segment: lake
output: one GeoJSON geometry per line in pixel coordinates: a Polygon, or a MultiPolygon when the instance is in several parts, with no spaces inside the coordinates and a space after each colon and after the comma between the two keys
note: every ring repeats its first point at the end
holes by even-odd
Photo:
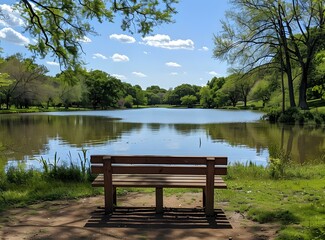
{"type": "Polygon", "coordinates": [[[261,165],[267,166],[270,154],[276,151],[289,156],[292,161],[301,164],[308,162],[325,162],[325,128],[312,126],[293,126],[274,124],[260,121],[262,113],[250,111],[241,111],[206,109],[185,109],[147,108],[145,109],[69,112],[55,112],[45,113],[0,115],[0,167],[15,164],[19,161],[23,161],[29,166],[40,168],[38,160],[42,157],[52,162],[56,153],[60,159],[60,163],[72,161],[77,163],[82,149],[87,149],[88,156],[92,154],[118,154],[122,155],[135,154],[155,155],[227,156],[231,164],[236,162],[245,163],[251,162],[261,165]]]}

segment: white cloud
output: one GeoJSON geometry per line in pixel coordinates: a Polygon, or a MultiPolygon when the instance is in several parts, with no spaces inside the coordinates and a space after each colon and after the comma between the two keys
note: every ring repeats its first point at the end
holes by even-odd
{"type": "Polygon", "coordinates": [[[12,7],[10,5],[4,4],[0,4],[0,25],[7,27],[24,26],[25,23],[24,22],[22,18],[20,18],[20,16],[18,12],[14,11],[12,7]]]}
{"type": "Polygon", "coordinates": [[[86,36],[82,37],[84,38],[79,39],[79,41],[84,43],[88,43],[92,42],[92,40],[86,36]]]}
{"type": "Polygon", "coordinates": [[[51,61],[49,61],[45,62],[49,65],[54,66],[59,66],[59,63],[51,61]]]}
{"type": "Polygon", "coordinates": [[[98,53],[93,54],[93,57],[91,58],[95,59],[100,58],[105,60],[108,59],[107,57],[102,54],[98,53]]]}
{"type": "Polygon", "coordinates": [[[126,80],[127,79],[126,76],[118,74],[112,74],[112,76],[118,79],[122,80],[126,80]]]}
{"type": "Polygon", "coordinates": [[[210,49],[208,47],[204,46],[198,50],[203,51],[208,51],[210,49]]]}
{"type": "Polygon", "coordinates": [[[171,72],[170,75],[175,76],[179,74],[176,72],[171,72]]]}
{"type": "Polygon", "coordinates": [[[215,76],[220,75],[220,74],[214,71],[210,71],[209,73],[208,71],[208,74],[213,75],[215,76]]]}
{"type": "Polygon", "coordinates": [[[138,77],[143,77],[141,78],[146,77],[147,77],[144,73],[140,72],[132,72],[132,74],[138,77]]]}
{"type": "Polygon", "coordinates": [[[176,40],[171,40],[170,36],[161,34],[156,34],[158,35],[150,36],[149,36],[142,38],[143,42],[142,41],[143,44],[155,47],[170,49],[182,49],[193,50],[194,48],[194,43],[192,40],[188,39],[184,40],[180,39],[176,40]]]}
{"type": "Polygon", "coordinates": [[[0,39],[2,39],[9,42],[19,45],[26,45],[30,43],[30,40],[24,36],[20,33],[11,28],[4,28],[0,30],[0,39]]]}
{"type": "Polygon", "coordinates": [[[132,37],[124,34],[113,34],[108,37],[111,39],[117,40],[124,43],[132,43],[136,42],[135,38],[132,37]]]}
{"type": "Polygon", "coordinates": [[[175,62],[169,62],[165,63],[167,65],[165,66],[172,67],[181,67],[181,65],[175,62]]]}
{"type": "Polygon", "coordinates": [[[129,61],[129,58],[125,55],[120,54],[116,53],[111,57],[114,62],[125,62],[129,61]]]}

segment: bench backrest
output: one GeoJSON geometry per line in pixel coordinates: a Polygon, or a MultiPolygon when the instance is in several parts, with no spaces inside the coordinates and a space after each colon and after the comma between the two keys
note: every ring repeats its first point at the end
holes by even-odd
{"type": "Polygon", "coordinates": [[[108,171],[112,174],[172,174],[195,175],[207,175],[207,173],[215,175],[227,175],[227,157],[212,157],[190,156],[164,156],[142,155],[132,155],[128,156],[114,155],[91,155],[91,171],[95,174],[102,174],[108,171]]]}

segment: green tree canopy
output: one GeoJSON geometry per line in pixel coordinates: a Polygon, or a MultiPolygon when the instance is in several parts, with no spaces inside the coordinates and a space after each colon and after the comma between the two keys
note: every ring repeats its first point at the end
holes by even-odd
{"type": "Polygon", "coordinates": [[[96,34],[96,30],[92,25],[91,21],[100,23],[107,22],[112,22],[117,18],[121,18],[121,29],[133,32],[137,32],[145,35],[151,32],[154,27],[163,23],[168,23],[172,22],[172,15],[176,13],[174,6],[179,0],[141,0],[137,1],[131,0],[113,0],[109,1],[101,0],[20,0],[15,4],[15,8],[26,21],[25,29],[36,42],[29,45],[29,49],[35,54],[43,58],[48,55],[55,55],[61,66],[68,67],[75,66],[81,63],[80,56],[82,49],[80,42],[83,38],[90,34],[96,34]]]}

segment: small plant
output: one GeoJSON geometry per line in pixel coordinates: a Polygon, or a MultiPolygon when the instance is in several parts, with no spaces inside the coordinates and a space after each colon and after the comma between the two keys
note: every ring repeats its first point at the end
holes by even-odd
{"type": "Polygon", "coordinates": [[[82,154],[78,153],[78,157],[80,162],[80,165],[74,163],[73,158],[71,152],[68,153],[69,164],[64,163],[59,165],[60,159],[55,152],[53,163],[49,160],[45,160],[42,156],[39,161],[42,165],[43,169],[43,176],[47,178],[65,181],[71,181],[84,182],[90,179],[89,177],[90,175],[89,162],[87,156],[87,152],[86,148],[81,150],[82,154]]]}
{"type": "Polygon", "coordinates": [[[271,146],[269,149],[269,155],[270,153],[269,162],[269,166],[270,174],[271,178],[276,179],[283,178],[285,175],[285,170],[288,165],[289,165],[290,161],[290,154],[284,152],[283,149],[280,149],[275,146],[271,146]]]}
{"type": "Polygon", "coordinates": [[[46,174],[50,173],[49,172],[49,165],[48,161],[47,161],[41,156],[40,160],[38,160],[42,165],[45,175],[46,174]]]}
{"type": "Polygon", "coordinates": [[[20,185],[27,184],[30,179],[32,179],[35,173],[36,172],[32,169],[27,170],[24,164],[19,163],[17,166],[10,166],[7,171],[7,179],[8,183],[10,183],[20,185]]]}
{"type": "Polygon", "coordinates": [[[82,175],[85,181],[87,178],[87,167],[89,170],[89,162],[87,156],[87,149],[82,148],[81,150],[82,154],[82,157],[80,153],[78,153],[79,161],[80,159],[80,164],[82,175]],[[86,166],[87,164],[88,161],[88,166],[86,166]]]}

